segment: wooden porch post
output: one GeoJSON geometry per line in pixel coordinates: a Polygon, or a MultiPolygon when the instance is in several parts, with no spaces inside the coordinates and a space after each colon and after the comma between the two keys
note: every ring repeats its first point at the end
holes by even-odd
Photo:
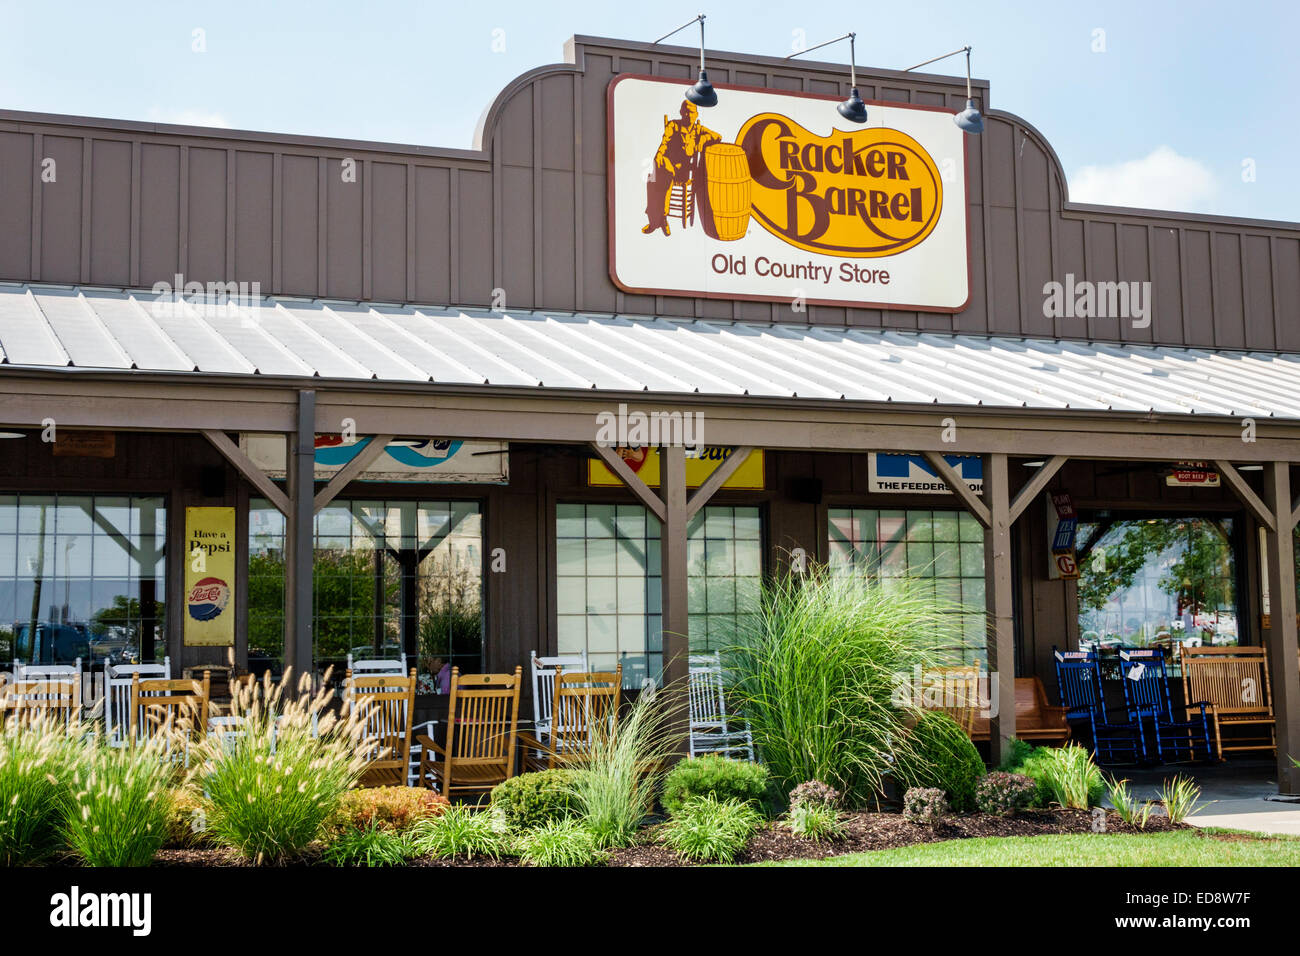
{"type": "Polygon", "coordinates": [[[299,392],[295,432],[289,437],[288,474],[289,511],[287,516],[286,539],[285,623],[284,666],[293,668],[295,681],[312,672],[313,658],[312,624],[313,610],[313,577],[315,392],[304,390],[299,392]]]}
{"type": "Polygon", "coordinates": [[[661,489],[665,508],[661,537],[662,640],[665,684],[673,687],[684,686],[688,673],[689,642],[687,556],[687,526],[689,518],[686,493],[684,448],[680,445],[667,445],[660,449],[661,489]]]}
{"type": "Polygon", "coordinates": [[[983,499],[989,513],[989,522],[984,534],[987,629],[987,651],[991,692],[996,685],[996,712],[990,715],[990,754],[992,765],[999,765],[1009,750],[1009,743],[1016,733],[1015,696],[1015,657],[1012,595],[1013,579],[1011,556],[1011,533],[1012,519],[1009,489],[1008,456],[1003,453],[983,455],[983,499]]]}
{"type": "Polygon", "coordinates": [[[1295,525],[1295,509],[1292,498],[1289,462],[1279,461],[1265,464],[1265,497],[1273,519],[1271,528],[1266,528],[1266,560],[1268,568],[1270,627],[1268,639],[1276,720],[1278,779],[1279,792],[1285,794],[1300,794],[1300,771],[1291,763],[1290,755],[1300,756],[1300,659],[1297,648],[1297,618],[1296,572],[1293,533],[1295,525]]]}

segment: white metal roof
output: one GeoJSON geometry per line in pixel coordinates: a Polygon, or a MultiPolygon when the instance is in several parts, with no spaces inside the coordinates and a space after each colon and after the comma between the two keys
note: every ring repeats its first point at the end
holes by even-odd
{"type": "Polygon", "coordinates": [[[814,398],[853,401],[1252,416],[1300,419],[1300,355],[879,330],[624,316],[478,312],[274,297],[242,309],[160,300],[148,292],[0,282],[0,367],[11,366],[316,377],[325,379],[589,389],[651,393],[814,398]]]}

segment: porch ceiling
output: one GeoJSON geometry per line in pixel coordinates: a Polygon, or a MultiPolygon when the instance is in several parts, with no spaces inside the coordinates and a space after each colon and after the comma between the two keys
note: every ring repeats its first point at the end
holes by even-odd
{"type": "Polygon", "coordinates": [[[1224,352],[1135,344],[1119,345],[1062,341],[645,317],[442,310],[376,303],[264,298],[242,311],[160,302],[149,292],[0,282],[0,367],[173,373],[197,381],[246,376],[342,387],[368,382],[403,387],[426,383],[472,391],[477,385],[545,393],[601,392],[687,399],[809,400],[817,405],[862,403],[913,409],[927,405],[953,408],[1235,416],[1300,421],[1300,356],[1265,352],[1224,352]]]}

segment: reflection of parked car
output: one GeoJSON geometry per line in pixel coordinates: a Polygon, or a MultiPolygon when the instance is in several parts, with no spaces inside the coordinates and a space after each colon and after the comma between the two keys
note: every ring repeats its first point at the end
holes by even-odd
{"type": "Polygon", "coordinates": [[[135,662],[138,656],[133,638],[126,628],[111,626],[103,634],[91,636],[90,641],[91,656],[96,659],[102,659],[105,664],[112,665],[135,662]]]}
{"type": "Polygon", "coordinates": [[[31,622],[17,623],[14,629],[14,659],[27,664],[72,664],[79,658],[90,658],[90,640],[88,626],[83,623],[68,623],[38,622],[33,639],[31,622]]]}

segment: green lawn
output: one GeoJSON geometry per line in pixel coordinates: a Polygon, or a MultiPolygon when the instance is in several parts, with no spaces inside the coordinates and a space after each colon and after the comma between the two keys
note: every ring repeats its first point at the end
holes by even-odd
{"type": "Polygon", "coordinates": [[[960,839],[903,848],[859,853],[825,859],[758,864],[765,866],[1175,866],[1300,866],[1300,840],[1263,837],[1251,834],[1245,839],[1216,839],[1197,830],[1134,836],[1094,834],[1047,835],[1028,837],[960,839]]]}

